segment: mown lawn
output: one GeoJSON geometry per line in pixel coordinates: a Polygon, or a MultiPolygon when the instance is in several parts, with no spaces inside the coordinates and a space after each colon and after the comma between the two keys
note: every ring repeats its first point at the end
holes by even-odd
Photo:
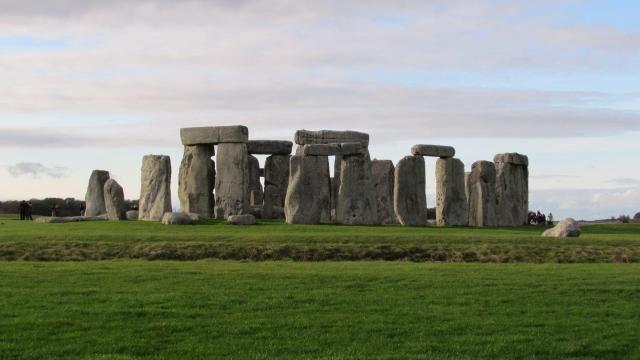
{"type": "Polygon", "coordinates": [[[321,263],[200,261],[194,262],[103,261],[99,262],[0,262],[0,358],[48,359],[63,358],[127,359],[132,358],[159,359],[221,358],[282,359],[356,358],[361,359],[467,359],[523,358],[640,359],[640,265],[630,264],[562,265],[492,264],[422,264],[403,262],[325,262],[321,263]]]}
{"type": "Polygon", "coordinates": [[[5,217],[0,220],[0,260],[94,260],[117,259],[194,260],[211,258],[241,260],[288,260],[309,261],[332,260],[400,260],[454,262],[527,262],[531,263],[550,262],[562,263],[613,262],[640,262],[640,224],[610,224],[583,226],[583,236],[577,239],[547,239],[540,236],[544,229],[537,227],[501,228],[454,228],[385,226],[289,225],[279,221],[261,221],[257,226],[233,226],[216,220],[204,225],[182,226],[165,226],[158,223],[140,222],[90,222],[63,224],[40,224],[19,221],[5,217]]]}

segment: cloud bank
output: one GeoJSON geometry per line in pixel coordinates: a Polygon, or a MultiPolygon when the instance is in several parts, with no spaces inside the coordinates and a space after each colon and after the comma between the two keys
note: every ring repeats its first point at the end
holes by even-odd
{"type": "Polygon", "coordinates": [[[6,167],[7,172],[12,176],[16,177],[20,177],[25,175],[29,175],[35,178],[38,178],[44,176],[52,178],[62,178],[68,175],[69,169],[62,167],[48,167],[40,163],[32,163],[24,162],[11,165],[6,167]]]}

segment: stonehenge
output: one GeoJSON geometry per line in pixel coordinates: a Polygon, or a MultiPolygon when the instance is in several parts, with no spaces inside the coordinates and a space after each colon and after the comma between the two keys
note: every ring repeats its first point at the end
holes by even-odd
{"type": "Polygon", "coordinates": [[[497,226],[507,226],[505,227],[526,225],[528,220],[528,199],[529,195],[528,182],[529,175],[528,168],[528,157],[517,153],[496,154],[494,161],[496,168],[496,214],[497,226]]]}
{"type": "Polygon", "coordinates": [[[286,222],[292,224],[319,224],[323,217],[329,207],[330,201],[330,196],[329,165],[327,157],[321,156],[315,156],[293,155],[290,159],[290,173],[288,189],[286,194],[285,203],[285,212],[286,222]]]}
{"type": "Polygon", "coordinates": [[[106,214],[106,210],[104,192],[105,183],[110,179],[110,175],[108,171],[100,170],[94,170],[91,175],[87,189],[85,199],[86,208],[84,216],[91,217],[102,215],[106,214]]]}
{"type": "Polygon", "coordinates": [[[343,155],[340,160],[340,165],[339,184],[335,207],[335,212],[336,222],[341,224],[364,225],[372,225],[378,223],[377,199],[373,179],[371,161],[368,153],[364,154],[357,154],[343,155]]]}
{"type": "Polygon", "coordinates": [[[398,220],[402,225],[409,226],[425,226],[427,223],[426,181],[425,168],[425,162],[422,156],[413,155],[411,156],[406,156],[398,162],[395,169],[394,202],[394,209],[398,220]]]}
{"type": "Polygon", "coordinates": [[[141,183],[141,189],[139,203],[139,220],[146,221],[160,221],[164,213],[172,211],[170,188],[171,180],[171,164],[169,156],[161,155],[148,155],[143,157],[141,183]]]}
{"type": "Polygon", "coordinates": [[[439,158],[436,164],[436,224],[439,226],[467,226],[469,222],[468,215],[468,205],[465,187],[465,178],[464,165],[461,160],[454,158],[439,158]]]}
{"type": "Polygon", "coordinates": [[[468,201],[469,219],[469,226],[477,227],[492,226],[496,226],[496,198],[495,194],[496,174],[496,168],[494,163],[489,161],[477,161],[472,166],[472,171],[467,175],[466,184],[468,201]]]}
{"type": "Polygon", "coordinates": [[[206,218],[211,218],[213,211],[213,207],[215,203],[213,191],[215,182],[215,163],[212,159],[214,152],[214,147],[211,145],[191,145],[184,147],[184,154],[179,171],[179,188],[178,193],[181,206],[181,211],[187,213],[196,213],[206,218]]]}
{"type": "Polygon", "coordinates": [[[393,162],[390,160],[373,160],[371,164],[372,168],[373,185],[376,192],[377,210],[377,220],[379,224],[396,224],[397,220],[394,209],[394,195],[395,173],[395,168],[393,162]]]}
{"type": "Polygon", "coordinates": [[[248,213],[250,204],[249,183],[249,161],[247,147],[246,143],[222,143],[218,145],[216,153],[216,167],[217,165],[215,187],[216,207],[221,209],[222,217],[226,219],[228,216],[248,213]]]}
{"type": "Polygon", "coordinates": [[[112,221],[126,220],[126,207],[123,188],[113,179],[110,179],[105,182],[104,189],[104,195],[107,218],[112,221]]]}

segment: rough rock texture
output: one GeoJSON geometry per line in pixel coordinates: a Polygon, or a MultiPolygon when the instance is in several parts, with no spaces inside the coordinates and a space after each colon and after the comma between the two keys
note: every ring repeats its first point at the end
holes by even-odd
{"type": "Polygon", "coordinates": [[[196,213],[206,218],[211,218],[214,205],[214,195],[213,193],[215,181],[215,164],[211,157],[214,155],[214,147],[211,145],[184,146],[184,153],[179,172],[179,187],[178,194],[181,206],[181,211],[187,213],[196,213]]]}
{"type": "Polygon", "coordinates": [[[394,175],[395,169],[392,160],[372,160],[372,172],[374,187],[376,192],[377,204],[377,211],[378,223],[383,224],[396,224],[397,220],[393,206],[394,192],[394,175]]]}
{"type": "Polygon", "coordinates": [[[461,160],[454,158],[440,158],[436,163],[436,196],[437,200],[436,209],[436,224],[439,226],[468,226],[468,206],[465,187],[465,176],[464,165],[461,160]]]}
{"type": "Polygon", "coordinates": [[[108,171],[100,170],[94,170],[91,174],[85,198],[86,207],[85,216],[90,217],[106,214],[105,200],[104,195],[104,186],[110,176],[108,171]]]}
{"type": "Polygon", "coordinates": [[[394,209],[398,220],[402,225],[409,226],[426,226],[427,222],[426,185],[425,162],[423,156],[407,156],[398,162],[395,169],[394,204],[394,209]]]}
{"type": "Polygon", "coordinates": [[[171,185],[171,164],[169,156],[159,155],[148,155],[143,157],[142,169],[141,190],[139,204],[139,220],[146,221],[160,221],[165,212],[170,212],[172,208],[170,187],[171,185]]]}
{"type": "Polygon", "coordinates": [[[248,128],[244,126],[218,126],[214,127],[200,127],[184,128],[180,129],[182,144],[187,146],[194,145],[213,145],[221,143],[248,143],[248,128]]]}
{"type": "Polygon", "coordinates": [[[489,161],[477,161],[472,166],[472,170],[467,177],[467,189],[469,208],[469,225],[474,227],[493,226],[497,225],[496,219],[495,198],[495,193],[496,171],[495,164],[489,161]]]}
{"type": "Polygon", "coordinates": [[[495,156],[494,161],[496,168],[496,220],[498,226],[518,226],[527,224],[529,201],[528,179],[529,175],[528,170],[528,160],[526,156],[514,153],[512,154],[500,154],[495,156]]]}
{"type": "Polygon", "coordinates": [[[252,140],[247,143],[248,149],[249,154],[279,155],[287,155],[291,154],[293,143],[289,141],[262,140],[252,140]]]}
{"type": "Polygon", "coordinates": [[[559,222],[554,228],[546,230],[542,236],[547,237],[579,237],[581,234],[581,230],[578,222],[571,218],[566,218],[559,222]]]}
{"type": "Polygon", "coordinates": [[[318,156],[307,156],[293,155],[290,161],[290,179],[285,201],[285,213],[287,223],[294,224],[316,224],[320,223],[323,217],[323,213],[327,211],[329,207],[330,188],[329,166],[327,157],[318,156]]]}
{"type": "Polygon", "coordinates": [[[298,130],[295,134],[295,143],[300,145],[313,144],[328,144],[356,142],[368,147],[369,141],[369,135],[365,133],[353,131],[344,131],[322,130],[318,131],[298,130]]]}
{"type": "Polygon", "coordinates": [[[264,202],[262,208],[261,219],[284,219],[284,215],[276,209],[283,209],[280,190],[274,185],[269,184],[265,186],[264,197],[264,202]]]}
{"type": "Polygon", "coordinates": [[[266,186],[272,185],[276,189],[271,189],[271,191],[277,193],[278,198],[273,197],[271,200],[275,206],[284,207],[287,190],[289,182],[290,169],[290,155],[273,155],[268,157],[265,162],[264,173],[265,171],[265,198],[266,196],[266,186]]]}
{"type": "Polygon", "coordinates": [[[106,213],[102,215],[89,217],[83,216],[61,217],[39,217],[34,220],[35,223],[66,223],[73,222],[96,221],[106,221],[107,219],[106,213]]]}
{"type": "Polygon", "coordinates": [[[303,146],[302,154],[309,156],[332,156],[341,155],[342,152],[339,144],[310,144],[303,146]]]}
{"type": "Polygon", "coordinates": [[[126,219],[132,221],[138,220],[139,216],[139,212],[136,210],[128,210],[130,211],[126,211],[126,219]]]}
{"type": "Polygon", "coordinates": [[[233,215],[228,217],[228,221],[230,224],[239,225],[252,225],[256,224],[256,219],[254,215],[250,214],[244,214],[242,215],[233,215]]]}
{"type": "Polygon", "coordinates": [[[165,225],[188,225],[195,224],[203,222],[206,218],[202,217],[200,214],[194,213],[172,212],[167,212],[162,216],[161,223],[165,225]]]}
{"type": "Polygon", "coordinates": [[[343,224],[366,225],[378,224],[377,207],[377,202],[372,173],[371,162],[369,155],[364,155],[343,156],[340,162],[341,169],[340,174],[340,182],[336,204],[336,222],[343,224]]]}
{"type": "Polygon", "coordinates": [[[222,209],[223,217],[226,218],[231,215],[239,215],[248,213],[250,204],[249,181],[249,162],[246,144],[236,143],[226,143],[218,145],[216,159],[217,166],[215,190],[216,192],[216,206],[222,209]]]}
{"type": "Polygon", "coordinates": [[[368,147],[360,143],[355,142],[352,142],[348,143],[344,143],[340,144],[341,155],[343,156],[360,155],[365,156],[369,156],[369,154],[368,147]]]}
{"type": "Polygon", "coordinates": [[[248,160],[249,168],[248,166],[249,174],[249,200],[250,206],[262,206],[263,202],[264,193],[261,181],[260,180],[260,167],[259,160],[255,156],[249,155],[248,160]]]}
{"type": "Polygon", "coordinates": [[[106,212],[108,219],[114,221],[122,220],[126,220],[126,206],[123,189],[114,179],[110,179],[105,182],[104,188],[104,192],[106,212]]]}
{"type": "Polygon", "coordinates": [[[425,145],[421,144],[419,145],[414,145],[411,149],[412,155],[426,156],[433,157],[447,158],[451,158],[455,156],[455,148],[450,146],[430,145],[425,145]]]}

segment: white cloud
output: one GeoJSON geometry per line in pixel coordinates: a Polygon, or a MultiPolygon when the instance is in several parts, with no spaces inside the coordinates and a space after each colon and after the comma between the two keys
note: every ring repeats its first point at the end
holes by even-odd
{"type": "Polygon", "coordinates": [[[19,177],[25,175],[30,175],[35,178],[38,178],[42,176],[45,176],[53,178],[62,178],[68,175],[69,169],[62,167],[48,167],[40,163],[32,163],[25,162],[21,163],[18,163],[14,165],[6,166],[6,169],[9,174],[15,177],[19,177]]]}

